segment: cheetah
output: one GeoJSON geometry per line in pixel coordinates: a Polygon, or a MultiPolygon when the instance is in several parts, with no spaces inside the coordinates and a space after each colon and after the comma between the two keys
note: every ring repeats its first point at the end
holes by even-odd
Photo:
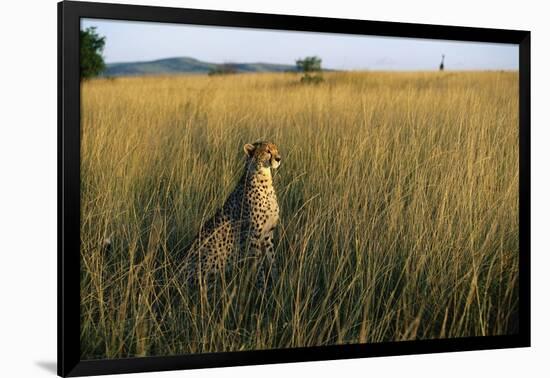
{"type": "Polygon", "coordinates": [[[244,150],[246,157],[245,169],[238,183],[223,205],[203,226],[183,257],[185,281],[190,282],[195,282],[208,276],[212,277],[229,267],[231,263],[239,259],[250,257],[257,259],[259,268],[257,284],[264,286],[268,277],[273,283],[277,276],[277,269],[274,263],[274,255],[273,234],[279,220],[279,208],[273,183],[272,170],[277,169],[281,163],[281,156],[276,145],[270,142],[263,141],[244,145],[244,150]]]}

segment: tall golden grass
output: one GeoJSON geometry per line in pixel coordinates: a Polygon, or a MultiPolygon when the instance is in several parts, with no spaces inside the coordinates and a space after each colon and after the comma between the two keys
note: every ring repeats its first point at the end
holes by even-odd
{"type": "Polygon", "coordinates": [[[393,73],[326,73],[324,83],[304,86],[294,74],[249,74],[213,77],[193,76],[98,79],[82,83],[81,210],[81,354],[84,359],[211,352],[506,334],[518,331],[518,72],[393,73]],[[282,215],[275,242],[280,278],[271,291],[260,291],[244,273],[215,290],[189,288],[177,281],[177,251],[191,241],[201,225],[224,201],[244,168],[243,143],[264,139],[277,143],[284,156],[275,178],[282,215]],[[113,242],[110,249],[100,247],[107,237],[113,242]]]}

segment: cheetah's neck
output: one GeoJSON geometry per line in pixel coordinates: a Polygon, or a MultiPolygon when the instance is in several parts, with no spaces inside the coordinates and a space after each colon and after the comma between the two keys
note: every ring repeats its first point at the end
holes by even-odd
{"type": "Polygon", "coordinates": [[[255,166],[257,165],[250,164],[245,171],[240,181],[244,189],[257,186],[265,186],[272,187],[273,182],[272,179],[272,174],[270,168],[255,166]]]}

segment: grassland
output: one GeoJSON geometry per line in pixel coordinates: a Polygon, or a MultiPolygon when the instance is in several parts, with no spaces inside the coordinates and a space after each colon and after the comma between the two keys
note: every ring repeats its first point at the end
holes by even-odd
{"type": "Polygon", "coordinates": [[[518,74],[512,72],[430,73],[328,73],[321,85],[302,85],[294,74],[253,74],[213,77],[195,76],[102,79],[88,81],[82,84],[81,242],[81,356],[86,359],[224,351],[506,334],[518,331],[518,74]],[[260,292],[243,273],[219,289],[194,291],[178,283],[175,252],[188,243],[202,224],[225,199],[243,170],[242,144],[266,138],[278,144],[284,159],[275,176],[282,216],[275,243],[281,276],[271,292],[260,292]],[[106,252],[100,247],[106,238],[112,238],[112,248],[106,252]]]}

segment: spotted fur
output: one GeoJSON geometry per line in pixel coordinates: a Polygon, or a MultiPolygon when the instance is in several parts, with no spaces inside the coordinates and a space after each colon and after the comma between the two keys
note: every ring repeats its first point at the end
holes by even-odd
{"type": "Polygon", "coordinates": [[[206,278],[222,271],[239,258],[250,257],[257,259],[259,263],[259,273],[258,278],[263,285],[268,278],[266,272],[270,272],[271,279],[276,279],[277,271],[274,261],[274,255],[273,234],[279,220],[279,209],[272,176],[272,169],[276,169],[280,164],[281,157],[275,144],[267,142],[259,142],[252,144],[245,144],[246,163],[244,172],[237,185],[224,204],[204,225],[186,253],[184,260],[186,280],[193,282],[206,278]]]}

